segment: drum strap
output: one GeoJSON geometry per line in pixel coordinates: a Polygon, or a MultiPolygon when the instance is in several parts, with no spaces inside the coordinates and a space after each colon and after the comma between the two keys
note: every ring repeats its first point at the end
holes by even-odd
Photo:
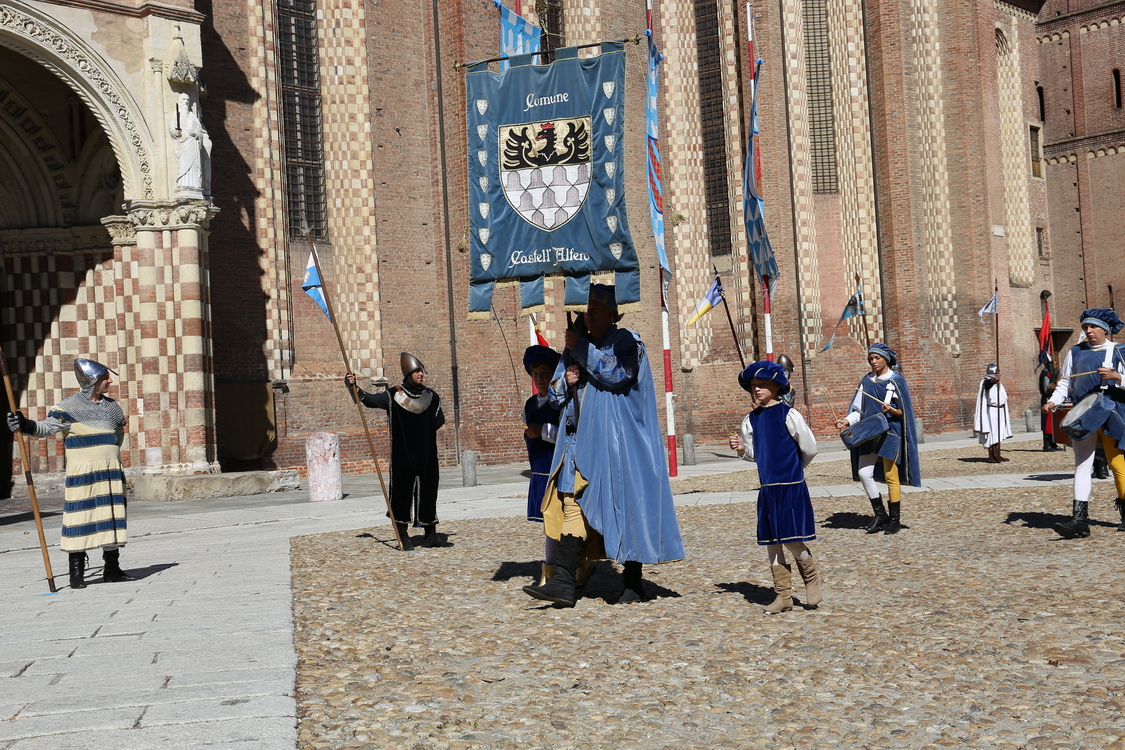
{"type": "MultiPolygon", "coordinates": [[[[1116,344],[1113,344],[1106,349],[1102,367],[1110,369],[1113,369],[1113,360],[1116,349],[1116,344]]],[[[1099,390],[1104,391],[1108,390],[1109,385],[1109,381],[1105,381],[1099,390]]]]}

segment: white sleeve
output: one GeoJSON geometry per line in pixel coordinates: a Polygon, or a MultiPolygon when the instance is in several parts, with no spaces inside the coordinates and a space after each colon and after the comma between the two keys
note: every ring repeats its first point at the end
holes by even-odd
{"type": "Polygon", "coordinates": [[[1056,406],[1061,405],[1067,398],[1071,392],[1070,385],[1070,376],[1073,371],[1072,356],[1073,348],[1067,354],[1064,360],[1055,389],[1048,401],[1056,406]]]}
{"type": "Polygon", "coordinates": [[[753,438],[753,428],[748,414],[743,420],[740,431],[743,444],[745,451],[741,457],[744,461],[754,461],[753,438]]]}
{"type": "Polygon", "coordinates": [[[864,398],[861,387],[856,390],[852,403],[849,408],[849,412],[844,418],[848,422],[849,426],[856,424],[862,417],[862,399],[864,398]]]}
{"type": "Polygon", "coordinates": [[[786,426],[789,433],[797,442],[801,455],[803,467],[807,467],[818,453],[816,439],[801,413],[794,409],[790,409],[786,419],[786,426]]]}

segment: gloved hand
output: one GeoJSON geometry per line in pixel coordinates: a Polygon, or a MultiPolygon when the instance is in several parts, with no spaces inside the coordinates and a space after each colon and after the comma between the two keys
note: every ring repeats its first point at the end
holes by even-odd
{"type": "Polygon", "coordinates": [[[23,416],[21,412],[18,411],[14,413],[11,412],[7,413],[7,425],[13,434],[18,431],[22,431],[26,434],[33,434],[35,431],[35,422],[23,416]]]}

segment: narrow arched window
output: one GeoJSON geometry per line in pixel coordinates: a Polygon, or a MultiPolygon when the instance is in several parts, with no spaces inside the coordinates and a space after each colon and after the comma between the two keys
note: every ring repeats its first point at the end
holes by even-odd
{"type": "Polygon", "coordinates": [[[1040,122],[1045,122],[1045,107],[1044,90],[1042,86],[1037,86],[1036,89],[1038,99],[1039,115],[1040,122]]]}
{"type": "Polygon", "coordinates": [[[1122,108],[1121,74],[1119,69],[1114,69],[1112,73],[1113,77],[1113,85],[1115,108],[1120,109],[1122,108]]]}

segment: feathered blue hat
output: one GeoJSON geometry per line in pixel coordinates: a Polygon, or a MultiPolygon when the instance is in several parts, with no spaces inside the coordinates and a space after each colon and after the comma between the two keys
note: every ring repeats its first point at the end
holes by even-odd
{"type": "Polygon", "coordinates": [[[752,381],[756,379],[775,382],[780,386],[779,395],[786,395],[791,389],[790,384],[783,367],[779,363],[768,361],[759,361],[750,364],[740,374],[738,378],[739,385],[748,392],[752,392],[752,381]]]}
{"type": "Polygon", "coordinates": [[[534,345],[528,347],[525,351],[523,359],[526,372],[530,375],[531,367],[535,364],[541,362],[547,364],[552,368],[556,367],[562,355],[549,347],[541,345],[534,345]]]}
{"type": "Polygon", "coordinates": [[[1102,328],[1111,334],[1116,334],[1125,326],[1115,310],[1107,308],[1086,309],[1081,316],[1081,325],[1092,324],[1102,328]]]}
{"type": "Polygon", "coordinates": [[[897,355],[889,346],[881,342],[871,344],[867,351],[868,354],[874,353],[885,359],[892,368],[897,362],[897,355]]]}

